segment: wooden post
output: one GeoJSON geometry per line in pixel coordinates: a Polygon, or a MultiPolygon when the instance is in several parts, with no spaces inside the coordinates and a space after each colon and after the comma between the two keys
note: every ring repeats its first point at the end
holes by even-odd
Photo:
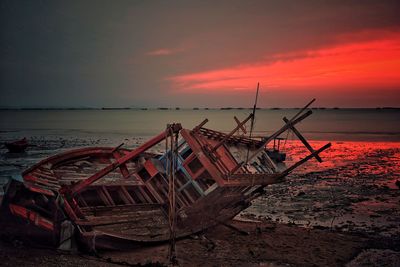
{"type": "Polygon", "coordinates": [[[309,155],[291,166],[281,173],[281,177],[283,177],[290,173],[291,172],[296,168],[304,163],[316,155],[317,155],[328,148],[331,147],[331,143],[328,143],[319,149],[315,151],[309,155]]]}
{"type": "MultiPolygon", "coordinates": [[[[304,137],[301,134],[294,126],[290,127],[290,128],[296,135],[299,139],[312,154],[314,151],[314,150],[304,137]]],[[[322,160],[317,153],[316,155],[315,153],[315,158],[320,162],[322,162],[322,160]]],[[[287,123],[290,121],[285,117],[282,119],[287,123]]]]}
{"type": "Polygon", "coordinates": [[[244,162],[243,161],[238,164],[231,170],[230,174],[233,174],[237,172],[235,171],[237,171],[243,166],[244,162]]]}
{"type": "MultiPolygon", "coordinates": [[[[243,125],[239,128],[244,132],[242,133],[247,134],[247,132],[244,126],[243,125]]],[[[235,116],[234,115],[234,119],[237,124],[240,125],[240,120],[235,116]]]]}
{"type": "Polygon", "coordinates": [[[193,130],[191,131],[196,132],[206,124],[209,120],[207,118],[205,119],[198,125],[194,128],[193,129],[193,130]]]}
{"type": "Polygon", "coordinates": [[[295,119],[306,109],[316,100],[315,98],[313,99],[306,105],[294,116],[292,118],[290,121],[294,120],[295,119]]]}
{"type": "MultiPolygon", "coordinates": [[[[256,94],[255,102],[253,108],[252,117],[251,121],[250,130],[249,139],[252,139],[253,127],[254,127],[255,113],[258,99],[259,87],[259,83],[257,83],[257,87],[256,94]]],[[[246,164],[248,161],[250,149],[250,147],[248,147],[246,157],[246,162],[245,160],[246,164]]]]}
{"type": "Polygon", "coordinates": [[[114,148],[111,153],[113,153],[119,150],[124,144],[125,143],[121,143],[121,144],[114,148]]]}
{"type": "Polygon", "coordinates": [[[225,143],[228,138],[230,137],[249,120],[252,118],[253,114],[250,114],[244,121],[239,124],[228,134],[213,148],[211,150],[213,153],[221,146],[225,143]]]}

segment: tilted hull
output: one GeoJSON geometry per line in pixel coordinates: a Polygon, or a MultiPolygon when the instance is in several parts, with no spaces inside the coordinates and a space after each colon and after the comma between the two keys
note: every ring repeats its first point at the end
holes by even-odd
{"type": "MultiPolygon", "coordinates": [[[[145,183],[137,179],[136,162],[128,162],[126,166],[131,175],[127,178],[123,178],[119,170],[110,173],[75,196],[77,206],[82,214],[79,218],[71,218],[65,208],[66,199],[60,200],[60,190],[63,186],[73,184],[83,180],[114,161],[113,148],[85,148],[70,151],[51,157],[40,162],[23,173],[24,183],[25,188],[17,190],[14,197],[9,200],[9,205],[13,214],[35,222],[37,226],[51,232],[60,232],[62,221],[67,219],[72,221],[79,230],[81,239],[88,247],[121,249],[169,240],[169,232],[167,203],[163,202],[163,197],[166,193],[166,187],[158,184],[160,177],[153,176],[145,183]],[[32,199],[41,199],[36,201],[32,199]]],[[[181,198],[179,198],[179,214],[177,222],[176,235],[179,238],[195,233],[232,218],[242,210],[248,207],[247,197],[235,188],[216,188],[200,198],[200,193],[187,186],[187,190],[183,189],[181,198]]],[[[142,154],[146,160],[157,159],[160,155],[148,154],[142,154]]],[[[119,150],[120,155],[129,152],[128,150],[119,150]]]]}

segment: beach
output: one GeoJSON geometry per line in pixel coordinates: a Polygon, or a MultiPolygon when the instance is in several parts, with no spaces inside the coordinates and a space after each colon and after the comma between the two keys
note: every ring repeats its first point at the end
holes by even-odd
{"type": "Polygon", "coordinates": [[[369,266],[400,267],[400,0],[362,1],[358,0],[336,1],[131,1],[27,1],[15,0],[0,2],[0,266],[191,266],[261,266],[354,267],[369,266]]]}
{"type": "MultiPolygon", "coordinates": [[[[349,111],[316,111],[316,119],[310,118],[311,123],[299,125],[311,141],[311,145],[316,148],[331,140],[332,147],[321,154],[323,163],[312,160],[288,176],[284,182],[267,187],[263,196],[255,199],[250,207],[237,215],[231,224],[249,235],[244,234],[221,225],[177,242],[178,262],[184,266],[342,266],[365,266],[368,262],[377,261],[383,266],[398,266],[400,261],[400,190],[396,182],[400,180],[400,145],[397,125],[390,124],[399,117],[399,111],[391,111],[390,115],[370,111],[373,115],[363,117],[357,112],[349,115],[349,111]],[[358,118],[366,124],[371,116],[381,123],[367,131],[366,125],[354,121],[358,118]],[[324,127],[330,120],[317,121],[324,115],[333,117],[330,128],[324,127]]],[[[201,111],[194,117],[192,111],[168,111],[166,115],[160,111],[152,111],[148,117],[154,124],[148,122],[138,125],[145,111],[138,111],[142,116],[126,111],[122,124],[113,131],[113,125],[101,126],[102,115],[111,120],[121,114],[110,111],[94,113],[78,117],[60,116],[57,123],[51,124],[57,114],[42,113],[44,118],[35,117],[37,124],[24,124],[24,115],[13,115],[16,121],[2,120],[0,138],[1,143],[26,136],[31,144],[26,153],[14,155],[1,148],[0,179],[17,175],[30,166],[47,157],[70,149],[91,146],[117,146],[122,143],[128,148],[135,148],[161,129],[163,122],[175,114],[184,121],[193,116],[188,128],[195,126],[205,115],[220,124],[224,131],[229,131],[229,126],[234,126],[234,121],[224,124],[225,118],[232,115],[233,111],[201,111]],[[98,124],[85,123],[83,118],[97,120],[98,124]],[[135,126],[124,125],[131,120],[135,126]]],[[[0,232],[0,261],[7,266],[19,264],[26,266],[54,266],[61,265],[106,266],[118,264],[128,265],[154,263],[167,264],[168,245],[142,248],[132,251],[119,252],[101,251],[97,257],[87,254],[64,254],[45,247],[38,248],[33,240],[24,238],[23,233],[14,230],[12,236],[5,226],[0,232]]],[[[290,135],[282,144],[281,150],[288,154],[286,162],[288,166],[307,155],[307,150],[290,135]]],[[[263,121],[269,118],[273,122],[266,131],[259,130],[258,134],[264,134],[279,125],[275,117],[281,116],[283,111],[264,111],[256,121],[263,121]]],[[[160,144],[154,152],[163,152],[164,144],[160,144]]],[[[31,117],[27,121],[36,121],[31,117]]],[[[289,115],[295,111],[289,110],[289,115]]]]}

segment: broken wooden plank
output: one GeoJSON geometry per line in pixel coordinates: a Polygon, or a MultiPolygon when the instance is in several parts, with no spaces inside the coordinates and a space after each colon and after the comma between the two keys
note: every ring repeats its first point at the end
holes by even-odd
{"type": "MultiPolygon", "coordinates": [[[[315,151],[307,141],[297,129],[293,126],[290,127],[290,128],[295,134],[299,139],[311,153],[314,153],[315,151]]],[[[315,153],[315,158],[320,162],[322,162],[322,160],[317,153],[316,155],[315,153]]],[[[285,116],[283,119],[287,124],[289,121],[285,116]]]]}

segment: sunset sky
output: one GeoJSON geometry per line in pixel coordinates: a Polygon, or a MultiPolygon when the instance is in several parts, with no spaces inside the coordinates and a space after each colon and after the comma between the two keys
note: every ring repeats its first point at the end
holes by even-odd
{"type": "Polygon", "coordinates": [[[400,1],[394,1],[165,1],[2,1],[0,5],[0,106],[5,107],[159,107],[189,107],[252,106],[256,85],[260,81],[260,107],[300,107],[311,98],[318,98],[317,106],[336,107],[355,107],[400,106],[400,1]]]}

